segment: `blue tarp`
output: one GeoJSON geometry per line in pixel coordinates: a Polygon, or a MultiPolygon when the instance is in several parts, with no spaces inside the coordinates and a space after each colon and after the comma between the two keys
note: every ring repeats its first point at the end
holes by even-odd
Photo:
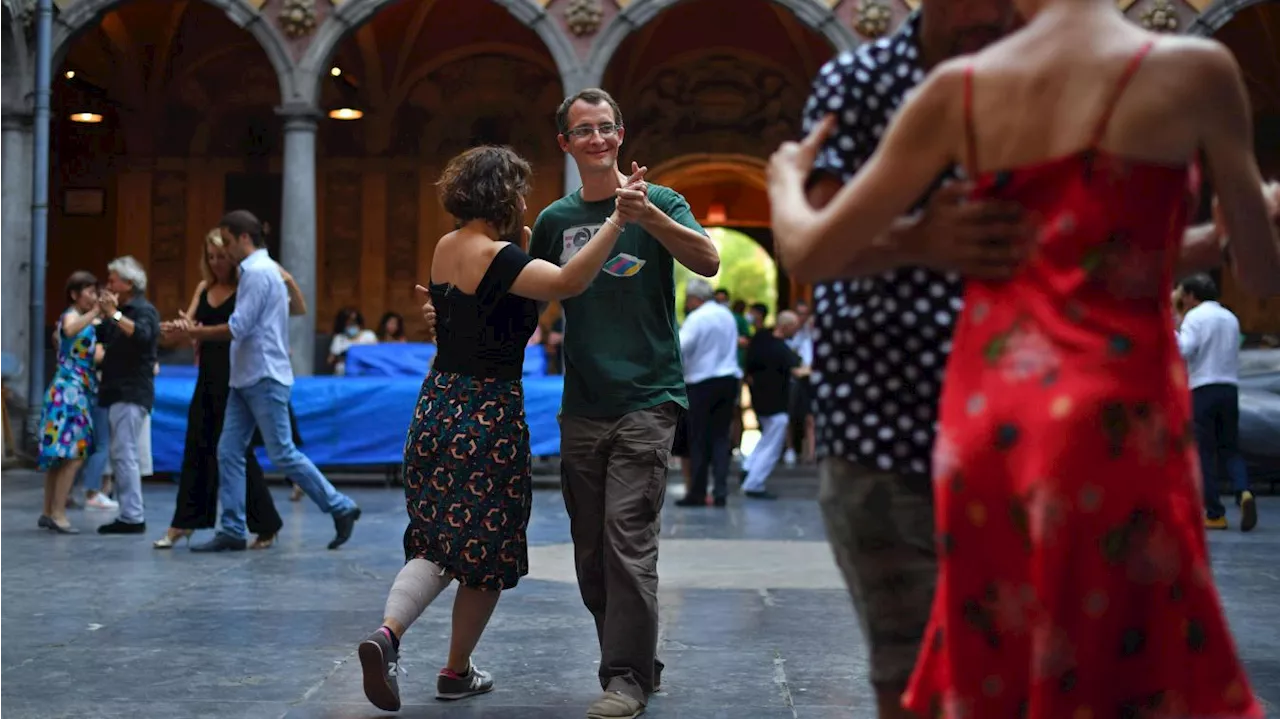
{"type": "MultiPolygon", "coordinates": [[[[396,465],[402,460],[403,447],[425,371],[419,371],[415,377],[317,377],[297,378],[293,391],[292,402],[304,443],[304,451],[318,467],[343,467],[396,465]]],[[[156,381],[156,402],[152,420],[152,447],[154,468],[157,473],[175,473],[181,469],[189,404],[195,385],[194,374],[184,367],[165,365],[156,381]]],[[[530,428],[532,454],[536,456],[558,456],[560,436],[557,419],[563,386],[560,376],[526,376],[524,380],[526,417],[530,428]]],[[[271,468],[263,448],[257,453],[265,468],[271,468]]]]}
{"type": "MultiPolygon", "coordinates": [[[[354,345],[348,349],[345,359],[345,372],[347,377],[411,377],[421,379],[425,374],[436,351],[436,345],[428,343],[387,343],[370,345],[354,345]]],[[[546,372],[546,358],[542,345],[535,345],[526,348],[523,372],[525,376],[543,376],[546,372]]]]}

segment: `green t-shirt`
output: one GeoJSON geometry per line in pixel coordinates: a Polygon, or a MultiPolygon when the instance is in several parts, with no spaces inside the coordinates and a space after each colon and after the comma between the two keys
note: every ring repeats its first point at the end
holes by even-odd
{"type": "MultiPolygon", "coordinates": [[[[737,326],[738,334],[740,338],[750,338],[752,335],[752,326],[750,321],[745,315],[735,314],[734,316],[737,326]]],[[[745,368],[746,347],[739,346],[738,353],[738,361],[741,368],[745,368]]]]}
{"type": "MultiPolygon", "coordinates": [[[[618,416],[673,401],[687,408],[675,305],[674,258],[658,240],[635,224],[628,224],[616,243],[611,256],[584,294],[563,301],[565,328],[562,348],[564,365],[563,415],[601,418],[618,416]]],[[[529,254],[560,266],[589,240],[615,209],[615,198],[586,203],[577,190],[541,211],[532,231],[529,254]]],[[[649,201],[680,224],[703,233],[683,196],[667,187],[649,184],[649,201]]]]}

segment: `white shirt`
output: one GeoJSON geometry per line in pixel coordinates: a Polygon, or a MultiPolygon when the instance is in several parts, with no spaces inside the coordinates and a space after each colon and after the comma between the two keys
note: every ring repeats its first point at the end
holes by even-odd
{"type": "Polygon", "coordinates": [[[1190,389],[1215,384],[1238,385],[1240,332],[1239,323],[1235,315],[1215,301],[1205,301],[1188,311],[1177,333],[1177,340],[1180,352],[1187,363],[1190,389]]]}
{"type": "Polygon", "coordinates": [[[742,374],[737,358],[738,340],[737,322],[729,309],[713,301],[707,301],[689,313],[680,330],[680,337],[685,384],[690,385],[712,379],[727,377],[741,378],[742,374]]]}
{"type": "Polygon", "coordinates": [[[334,335],[331,342],[329,351],[330,355],[337,357],[338,359],[334,366],[334,374],[338,376],[345,375],[345,356],[350,347],[354,345],[369,345],[378,344],[377,336],[372,330],[362,329],[354,339],[345,334],[334,335]]]}
{"type": "Polygon", "coordinates": [[[232,336],[230,355],[230,388],[249,387],[264,379],[270,379],[288,386],[293,385],[293,374],[289,353],[289,304],[288,293],[278,266],[269,256],[266,249],[258,249],[243,260],[240,266],[240,276],[236,296],[236,306],[228,323],[232,336]]]}

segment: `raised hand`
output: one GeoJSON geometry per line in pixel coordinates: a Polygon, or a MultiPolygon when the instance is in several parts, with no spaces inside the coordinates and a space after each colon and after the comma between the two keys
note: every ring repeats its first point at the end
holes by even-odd
{"type": "Polygon", "coordinates": [[[799,142],[785,142],[771,156],[768,171],[769,183],[774,184],[803,183],[811,171],[819,151],[836,127],[836,115],[827,115],[816,125],[804,139],[799,142]]]}
{"type": "MultiPolygon", "coordinates": [[[[425,322],[428,336],[428,341],[434,341],[436,333],[436,312],[428,288],[421,285],[415,285],[415,291],[418,296],[423,302],[421,309],[422,315],[425,322]]],[[[524,231],[529,232],[527,226],[524,231]]]]}
{"type": "Polygon", "coordinates": [[[651,213],[658,210],[649,202],[647,183],[644,178],[648,168],[639,166],[637,162],[632,162],[632,172],[623,187],[619,188],[615,191],[616,199],[616,206],[619,217],[625,222],[633,222],[640,223],[651,217],[651,213]]]}

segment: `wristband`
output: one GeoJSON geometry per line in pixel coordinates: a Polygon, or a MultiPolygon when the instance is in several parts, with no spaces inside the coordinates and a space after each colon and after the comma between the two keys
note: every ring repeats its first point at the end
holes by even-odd
{"type": "Polygon", "coordinates": [[[611,216],[606,218],[606,222],[616,227],[620,233],[624,230],[623,226],[613,220],[611,216]]]}

